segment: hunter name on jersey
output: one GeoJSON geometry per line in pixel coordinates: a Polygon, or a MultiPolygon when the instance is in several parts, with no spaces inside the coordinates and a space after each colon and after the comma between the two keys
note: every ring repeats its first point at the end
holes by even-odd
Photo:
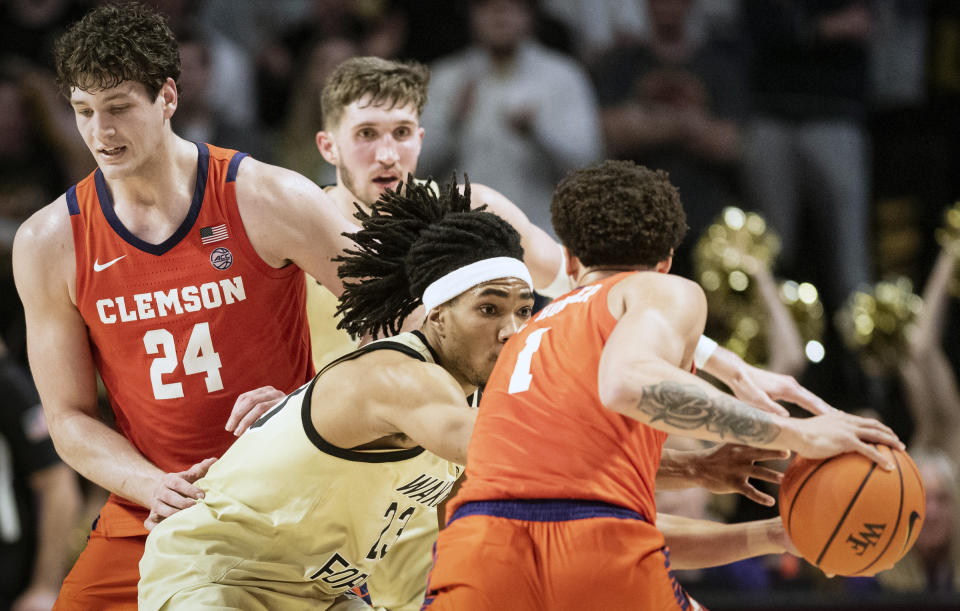
{"type": "Polygon", "coordinates": [[[208,309],[214,309],[245,300],[246,295],[241,275],[230,279],[223,279],[216,282],[207,282],[198,286],[194,285],[149,293],[137,293],[127,297],[121,296],[96,300],[96,307],[100,321],[105,324],[110,324],[163,317],[208,309]]]}

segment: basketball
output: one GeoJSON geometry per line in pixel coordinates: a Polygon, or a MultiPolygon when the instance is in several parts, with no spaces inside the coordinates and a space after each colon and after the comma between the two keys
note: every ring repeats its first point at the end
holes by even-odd
{"type": "Polygon", "coordinates": [[[925,514],[924,486],[916,465],[907,453],[885,446],[879,446],[881,452],[892,457],[896,467],[890,473],[860,454],[848,453],[825,459],[794,458],[784,475],[779,494],[780,515],[789,537],[804,558],[827,574],[850,576],[870,576],[894,566],[913,545],[922,526],[925,514]]]}

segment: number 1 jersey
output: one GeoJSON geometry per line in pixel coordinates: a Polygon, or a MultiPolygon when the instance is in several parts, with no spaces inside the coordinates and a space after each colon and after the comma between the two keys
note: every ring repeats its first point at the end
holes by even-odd
{"type": "Polygon", "coordinates": [[[459,506],[470,501],[526,499],[574,499],[598,501],[625,507],[643,515],[652,525],[655,521],[654,483],[666,434],[604,407],[598,396],[599,361],[605,345],[617,322],[607,304],[608,292],[627,275],[618,274],[599,282],[581,287],[543,307],[504,347],[485,387],[469,448],[465,484],[447,507],[448,519],[459,506]]]}
{"type": "MultiPolygon", "coordinates": [[[[289,393],[313,376],[305,309],[304,272],[292,264],[277,270],[262,260],[249,242],[236,203],[237,174],[245,154],[198,143],[197,178],[192,202],[187,216],[169,239],[155,245],[135,237],[118,219],[103,174],[97,170],[66,192],[76,252],[77,306],[88,328],[94,358],[116,418],[116,428],[148,459],[166,472],[180,471],[205,458],[222,454],[236,438],[223,429],[238,394],[268,384],[289,393]]],[[[142,521],[147,511],[115,496],[110,500],[126,507],[131,519],[142,521]]],[[[120,519],[118,536],[143,532],[142,524],[120,519]]]]}

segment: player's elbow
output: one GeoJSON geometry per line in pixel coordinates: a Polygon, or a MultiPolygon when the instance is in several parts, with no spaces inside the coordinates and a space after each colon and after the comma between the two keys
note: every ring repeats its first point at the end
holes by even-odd
{"type": "Polygon", "coordinates": [[[630,406],[634,406],[639,402],[642,391],[630,382],[629,376],[612,371],[605,371],[602,367],[598,377],[598,396],[602,404],[608,409],[615,411],[622,412],[630,406]]]}

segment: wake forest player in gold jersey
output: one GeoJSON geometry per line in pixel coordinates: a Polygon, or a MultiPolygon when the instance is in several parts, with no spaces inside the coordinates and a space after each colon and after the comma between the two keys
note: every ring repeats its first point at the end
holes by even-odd
{"type": "MultiPolygon", "coordinates": [[[[427,102],[429,70],[416,62],[401,62],[372,57],[355,57],[342,62],[328,78],[321,96],[323,127],[315,136],[321,156],[336,168],[337,183],[324,190],[344,218],[353,221],[356,203],[366,211],[388,189],[395,189],[408,173],[415,173],[425,133],[418,120],[427,102]]],[[[410,521],[404,531],[405,540],[419,539],[421,545],[403,547],[409,557],[396,552],[388,557],[368,584],[373,604],[394,611],[416,611],[420,606],[427,572],[432,562],[431,548],[438,533],[436,515],[423,514],[410,521]]],[[[508,199],[490,187],[473,184],[471,190],[472,207],[488,206],[487,210],[508,221],[520,233],[524,256],[538,294],[554,298],[571,288],[563,266],[561,247],[508,199]]],[[[697,350],[697,366],[722,380],[742,399],[773,412],[781,409],[773,400],[786,398],[818,414],[830,408],[790,378],[750,367],[731,352],[720,348],[711,354],[707,340],[704,350],[697,350]]],[[[335,329],[336,296],[308,279],[307,305],[313,355],[318,369],[358,345],[347,334],[335,329]]],[[[241,394],[226,426],[237,436],[282,397],[283,393],[269,386],[241,394]]],[[[711,464],[726,469],[717,455],[711,464]]],[[[414,312],[413,329],[423,317],[414,312]]]]}
{"type": "Polygon", "coordinates": [[[421,184],[408,187],[404,196],[388,192],[363,221],[364,231],[353,235],[360,247],[343,258],[342,278],[364,278],[358,283],[345,282],[343,326],[353,334],[390,335],[421,301],[429,313],[420,330],[377,341],[335,362],[260,418],[196,484],[205,492],[203,500],[161,522],[150,534],[141,567],[140,609],[266,608],[271,609],[338,609],[361,602],[344,598],[350,588],[362,585],[404,530],[406,524],[442,501],[460,472],[476,412],[463,399],[487,379],[504,342],[529,318],[533,304],[532,281],[523,261],[518,232],[494,214],[469,210],[469,189],[462,196],[453,182],[439,194],[421,184]]]}

